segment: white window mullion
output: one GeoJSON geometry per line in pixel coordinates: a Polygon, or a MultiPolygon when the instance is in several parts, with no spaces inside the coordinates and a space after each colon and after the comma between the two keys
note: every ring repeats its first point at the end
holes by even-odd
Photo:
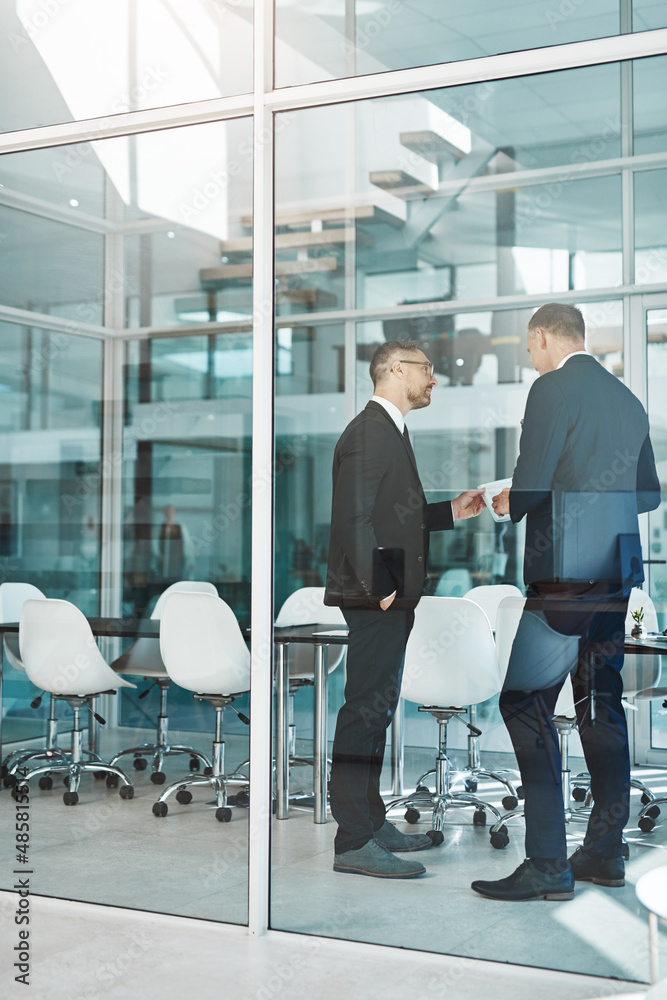
{"type": "Polygon", "coordinates": [[[249,855],[249,933],[255,937],[266,933],[269,923],[270,835],[272,782],[273,614],[273,413],[274,391],[273,365],[274,351],[273,303],[274,299],[273,230],[274,206],[274,119],[265,97],[273,86],[273,0],[256,0],[254,11],[254,82],[253,265],[253,375],[252,454],[251,659],[250,760],[249,855]]]}

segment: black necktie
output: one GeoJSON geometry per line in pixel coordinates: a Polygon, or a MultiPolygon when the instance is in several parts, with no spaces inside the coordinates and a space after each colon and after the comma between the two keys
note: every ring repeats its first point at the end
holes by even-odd
{"type": "Polygon", "coordinates": [[[411,443],[408,430],[407,425],[404,425],[403,437],[409,454],[414,465],[416,466],[416,461],[415,457],[411,443]]]}

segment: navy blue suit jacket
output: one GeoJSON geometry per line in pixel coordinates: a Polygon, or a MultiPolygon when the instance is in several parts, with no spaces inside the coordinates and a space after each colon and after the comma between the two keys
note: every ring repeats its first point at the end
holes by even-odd
{"type": "Polygon", "coordinates": [[[560,580],[563,546],[577,547],[589,578],[622,580],[624,576],[617,537],[638,534],[637,514],[659,506],[660,490],[649,433],[648,417],[641,403],[623,384],[590,355],[574,355],[559,369],[542,375],[532,384],[526,406],[518,458],[510,493],[510,513],[513,523],[527,517],[524,562],[524,582],[560,580]],[[615,554],[616,566],[610,574],[608,558],[601,555],[604,549],[615,554]]]}

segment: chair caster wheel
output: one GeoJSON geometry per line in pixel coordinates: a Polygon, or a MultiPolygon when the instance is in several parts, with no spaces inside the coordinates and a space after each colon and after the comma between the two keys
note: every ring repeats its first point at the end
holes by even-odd
{"type": "Polygon", "coordinates": [[[492,847],[496,849],[503,849],[508,845],[510,839],[506,827],[502,826],[496,833],[491,832],[490,839],[492,847]]]}
{"type": "Polygon", "coordinates": [[[184,805],[188,805],[192,800],[192,793],[185,789],[180,789],[176,794],[176,800],[180,803],[184,805]]]}
{"type": "Polygon", "coordinates": [[[94,771],[93,774],[95,780],[102,780],[106,778],[107,776],[107,772],[103,771],[94,771]]]}
{"type": "Polygon", "coordinates": [[[232,817],[232,810],[228,807],[220,807],[216,809],[215,815],[216,819],[220,822],[226,823],[231,821],[232,817]]]}
{"type": "Polygon", "coordinates": [[[237,806],[248,807],[249,805],[249,794],[247,790],[243,789],[236,794],[235,799],[235,803],[237,806]]]}
{"type": "Polygon", "coordinates": [[[155,771],[151,773],[150,779],[153,784],[157,785],[161,785],[165,783],[166,778],[166,774],[161,771],[155,771]]]}
{"type": "Polygon", "coordinates": [[[69,806],[73,806],[77,804],[79,799],[78,793],[75,791],[71,792],[67,790],[63,795],[63,801],[65,805],[69,806]]]}
{"type": "Polygon", "coordinates": [[[645,833],[649,833],[654,829],[655,825],[655,821],[647,816],[646,816],[639,819],[638,825],[641,831],[645,833]]]}
{"type": "Polygon", "coordinates": [[[630,850],[628,842],[623,842],[621,846],[621,854],[625,861],[628,861],[630,858],[630,850]]]}
{"type": "Polygon", "coordinates": [[[131,800],[134,796],[134,787],[130,785],[123,785],[120,789],[119,794],[121,798],[125,800],[131,800]]]}
{"type": "Polygon", "coordinates": [[[469,778],[465,780],[464,786],[466,791],[470,793],[475,793],[478,788],[478,783],[476,779],[472,778],[469,778]]]}
{"type": "Polygon", "coordinates": [[[199,758],[193,756],[190,759],[189,766],[191,771],[200,771],[201,762],[199,758]]]}
{"type": "Polygon", "coordinates": [[[146,759],[142,757],[135,757],[133,760],[133,766],[136,771],[142,771],[146,769],[148,763],[146,759]]]}
{"type": "Polygon", "coordinates": [[[421,784],[416,787],[416,792],[430,795],[430,789],[426,786],[422,784],[421,784]]]}
{"type": "Polygon", "coordinates": [[[645,815],[655,820],[660,816],[660,808],[657,806],[652,806],[646,811],[645,815]]]}
{"type": "Polygon", "coordinates": [[[502,800],[502,804],[503,808],[507,811],[511,811],[515,810],[518,806],[518,799],[511,795],[506,795],[502,800]]]}
{"type": "Polygon", "coordinates": [[[107,774],[106,779],[106,787],[110,789],[114,789],[118,787],[119,783],[119,779],[117,775],[113,774],[107,774]]]}
{"type": "Polygon", "coordinates": [[[426,832],[426,834],[432,842],[433,846],[437,846],[441,845],[444,841],[444,835],[442,831],[438,830],[430,830],[426,832]]]}
{"type": "Polygon", "coordinates": [[[213,774],[213,770],[211,766],[206,766],[203,772],[204,776],[210,776],[213,774]]]}
{"type": "Polygon", "coordinates": [[[0,778],[4,780],[7,777],[8,773],[8,768],[6,764],[2,764],[0,768],[0,778]]]}
{"type": "Polygon", "coordinates": [[[3,779],[3,784],[5,788],[14,788],[17,784],[17,777],[13,774],[6,774],[3,779]]]}
{"type": "Polygon", "coordinates": [[[419,811],[413,808],[408,808],[405,813],[405,820],[410,824],[415,824],[419,821],[420,817],[419,811]]]}
{"type": "Polygon", "coordinates": [[[582,787],[577,786],[572,789],[572,799],[577,802],[584,802],[586,798],[586,789],[582,787]]]}
{"type": "Polygon", "coordinates": [[[159,801],[153,804],[152,810],[153,814],[157,817],[162,817],[166,816],[168,811],[168,807],[167,803],[159,801]]]}
{"type": "Polygon", "coordinates": [[[520,800],[524,798],[524,790],[522,785],[520,785],[516,787],[516,792],[517,796],[520,800]]]}
{"type": "Polygon", "coordinates": [[[39,778],[38,785],[41,790],[48,790],[52,789],[53,785],[53,779],[48,775],[43,775],[39,778]]]}
{"type": "Polygon", "coordinates": [[[473,815],[473,826],[481,827],[485,827],[487,822],[487,815],[484,809],[476,809],[473,815]]]}
{"type": "Polygon", "coordinates": [[[642,792],[641,799],[641,801],[642,805],[646,805],[651,801],[651,797],[649,796],[647,792],[642,792]]]}

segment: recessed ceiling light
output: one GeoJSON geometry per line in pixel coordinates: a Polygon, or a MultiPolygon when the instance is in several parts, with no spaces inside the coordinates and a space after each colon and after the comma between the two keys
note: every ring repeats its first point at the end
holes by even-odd
{"type": "Polygon", "coordinates": [[[69,205],[72,207],[78,207],[79,205],[79,200],[73,198],[69,200],[69,205]]]}
{"type": "Polygon", "coordinates": [[[174,231],[168,231],[167,233],[167,237],[171,239],[175,238],[175,234],[176,235],[174,231]]]}

